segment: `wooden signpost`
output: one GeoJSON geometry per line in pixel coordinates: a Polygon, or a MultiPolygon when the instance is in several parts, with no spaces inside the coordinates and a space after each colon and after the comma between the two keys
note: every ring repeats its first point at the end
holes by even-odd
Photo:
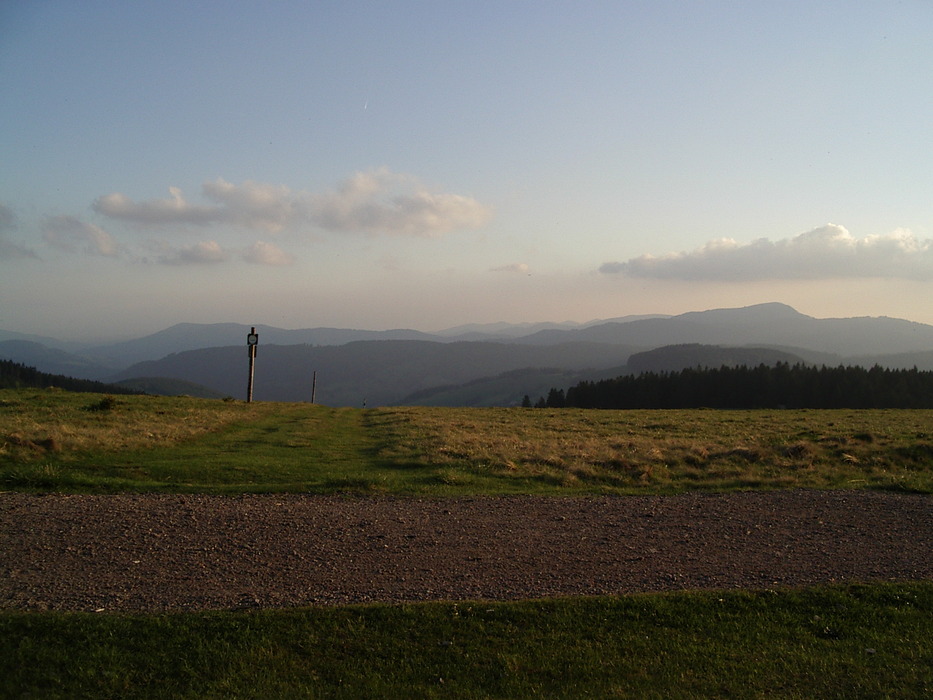
{"type": "Polygon", "coordinates": [[[258,341],[258,334],[253,326],[247,337],[247,341],[249,357],[249,369],[247,393],[247,402],[251,402],[253,393],[254,365],[258,341]]]}

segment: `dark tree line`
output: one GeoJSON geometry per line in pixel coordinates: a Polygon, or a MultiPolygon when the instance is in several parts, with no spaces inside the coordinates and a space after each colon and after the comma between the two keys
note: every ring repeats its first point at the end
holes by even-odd
{"type": "Polygon", "coordinates": [[[139,394],[139,391],[111,384],[90,380],[79,379],[60,375],[54,375],[41,372],[36,369],[8,360],[0,360],[0,388],[23,388],[27,387],[38,388],[56,387],[70,391],[79,392],[119,394],[139,394]]]}
{"type": "Polygon", "coordinates": [[[854,366],[818,367],[798,364],[779,363],[773,367],[768,365],[688,369],[670,372],[649,372],[593,382],[584,381],[566,390],[553,389],[536,403],[536,407],[569,407],[614,409],[659,408],[711,408],[736,409],[771,408],[933,408],[933,372],[927,371],[882,368],[877,365],[869,369],[854,366]]]}

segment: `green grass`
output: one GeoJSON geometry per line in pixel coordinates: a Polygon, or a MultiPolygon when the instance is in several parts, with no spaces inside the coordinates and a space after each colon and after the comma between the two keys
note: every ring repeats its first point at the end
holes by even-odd
{"type": "MultiPolygon", "coordinates": [[[[0,611],[0,698],[118,698],[417,697],[421,698],[598,697],[929,697],[933,691],[933,582],[749,592],[702,592],[508,603],[467,602],[149,615],[0,611]]],[[[182,398],[89,395],[50,390],[0,390],[0,489],[79,492],[353,492],[420,495],[642,493],[763,488],[877,488],[933,493],[933,411],[616,411],[418,408],[338,409],[302,404],[245,403],[182,398]]]]}
{"type": "Polygon", "coordinates": [[[229,402],[203,399],[155,397],[110,397],[54,391],[0,391],[0,488],[86,492],[147,491],[226,493],[257,492],[354,492],[420,495],[646,493],[763,488],[868,488],[933,493],[933,410],[690,411],[626,411],[408,407],[369,409],[331,408],[306,404],[229,402]]]}
{"type": "Polygon", "coordinates": [[[504,603],[470,602],[190,614],[126,615],[3,613],[0,617],[0,695],[8,697],[77,698],[217,698],[320,697],[343,698],[400,697],[433,698],[780,697],[784,698],[929,697],[933,690],[933,583],[904,584],[777,591],[687,593],[504,603]]]}

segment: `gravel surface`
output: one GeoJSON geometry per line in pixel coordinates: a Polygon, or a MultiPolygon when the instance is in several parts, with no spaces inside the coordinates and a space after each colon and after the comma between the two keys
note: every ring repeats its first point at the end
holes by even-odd
{"type": "Polygon", "coordinates": [[[769,588],[840,582],[933,579],[933,497],[887,493],[788,491],[783,492],[587,498],[487,497],[444,499],[288,495],[212,496],[186,495],[35,495],[0,492],[0,609],[131,611],[266,608],[367,602],[482,599],[498,600],[690,589],[769,588]]]}

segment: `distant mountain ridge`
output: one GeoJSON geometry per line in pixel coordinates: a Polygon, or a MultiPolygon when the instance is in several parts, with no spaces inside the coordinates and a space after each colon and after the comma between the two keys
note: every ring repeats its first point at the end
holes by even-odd
{"type": "Polygon", "coordinates": [[[52,349],[61,350],[72,353],[80,353],[85,349],[93,346],[95,343],[64,340],[40,335],[16,332],[0,329],[0,343],[10,341],[23,341],[37,343],[52,349]]]}
{"type": "Polygon", "coordinates": [[[909,321],[884,317],[867,317],[836,319],[817,319],[800,313],[785,304],[769,303],[734,309],[721,309],[683,314],[666,318],[638,320],[625,323],[608,323],[573,331],[545,330],[522,338],[521,342],[542,344],[578,341],[621,343],[649,348],[688,343],[719,345],[772,345],[802,348],[845,356],[921,352],[933,349],[933,326],[909,321]]]}
{"type": "Polygon", "coordinates": [[[69,376],[41,372],[31,367],[10,360],[0,359],[0,389],[43,388],[53,388],[82,393],[116,393],[127,394],[140,392],[132,388],[90,380],[80,379],[69,376]]]}
{"type": "Polygon", "coordinates": [[[204,348],[243,345],[248,332],[255,326],[262,344],[291,345],[295,344],[326,345],[339,345],[361,340],[436,340],[436,336],[418,331],[405,329],[382,331],[372,331],[321,327],[308,329],[289,330],[263,325],[250,326],[235,323],[202,324],[180,323],[151,335],[142,338],[91,348],[84,352],[88,355],[119,360],[124,366],[146,360],[157,359],[169,354],[204,348]]]}
{"type": "MultiPolygon", "coordinates": [[[[691,312],[675,316],[638,316],[586,323],[482,324],[456,327],[434,334],[408,329],[377,331],[330,328],[288,330],[256,324],[260,336],[256,396],[260,400],[308,400],[311,372],[321,371],[318,400],[335,406],[424,401],[481,405],[485,402],[520,402],[523,381],[533,393],[541,383],[563,377],[580,379],[639,370],[641,358],[673,357],[683,366],[771,362],[783,356],[812,364],[933,368],[933,326],[892,318],[815,319],[778,302],[739,308],[691,312]]],[[[246,336],[251,326],[234,323],[204,324],[180,323],[143,338],[82,349],[74,353],[22,338],[22,334],[0,331],[0,356],[50,372],[101,381],[160,377],[194,382],[226,396],[242,397],[246,336]]]]}
{"type": "Polygon", "coordinates": [[[710,368],[765,365],[773,366],[780,362],[791,364],[802,363],[803,359],[798,355],[785,351],[768,348],[728,347],[693,344],[670,345],[634,354],[628,358],[627,367],[628,373],[637,374],[644,372],[665,372],[678,371],[689,368],[710,368]]]}
{"type": "Polygon", "coordinates": [[[0,344],[0,359],[9,360],[40,369],[45,373],[90,380],[100,380],[112,374],[121,367],[108,365],[91,358],[29,340],[2,340],[0,344]]]}
{"type": "Polygon", "coordinates": [[[653,318],[669,318],[664,315],[632,315],[610,319],[593,320],[585,323],[567,322],[558,323],[548,322],[526,323],[510,323],[504,322],[485,324],[469,324],[455,327],[438,332],[437,336],[459,340],[474,340],[515,339],[531,335],[545,330],[561,330],[570,331],[610,323],[620,323],[653,318]]]}
{"type": "MultiPolygon", "coordinates": [[[[409,329],[376,331],[323,327],[290,330],[257,324],[261,344],[341,345],[362,340],[421,340],[441,342],[484,340],[537,345],[559,344],[569,342],[595,342],[627,345],[644,349],[688,343],[741,346],[746,345],[799,348],[836,355],[841,357],[933,351],[933,326],[889,317],[864,317],[833,319],[818,319],[802,314],[785,304],[775,302],[745,307],[692,312],[674,316],[652,315],[629,316],[585,323],[471,324],[433,333],[409,329]]],[[[243,345],[251,325],[235,323],[196,324],[179,323],[156,333],[132,340],[95,346],[83,343],[76,352],[75,344],[0,330],[0,344],[10,340],[29,340],[49,348],[65,350],[97,365],[123,368],[140,361],[158,359],[168,354],[204,348],[243,345]]]]}
{"type": "MultiPolygon", "coordinates": [[[[623,365],[633,349],[622,346],[586,343],[572,343],[548,346],[526,346],[503,343],[466,341],[448,343],[414,340],[354,341],[341,346],[267,345],[259,347],[255,367],[255,399],[260,400],[310,401],[313,376],[317,376],[316,400],[327,405],[370,406],[400,403],[408,395],[436,386],[457,385],[487,376],[533,367],[556,367],[572,369],[603,368],[623,365]]],[[[234,397],[243,397],[247,368],[245,347],[223,347],[188,351],[137,364],[121,372],[114,380],[124,380],[139,376],[172,377],[198,383],[234,397]]]]}

